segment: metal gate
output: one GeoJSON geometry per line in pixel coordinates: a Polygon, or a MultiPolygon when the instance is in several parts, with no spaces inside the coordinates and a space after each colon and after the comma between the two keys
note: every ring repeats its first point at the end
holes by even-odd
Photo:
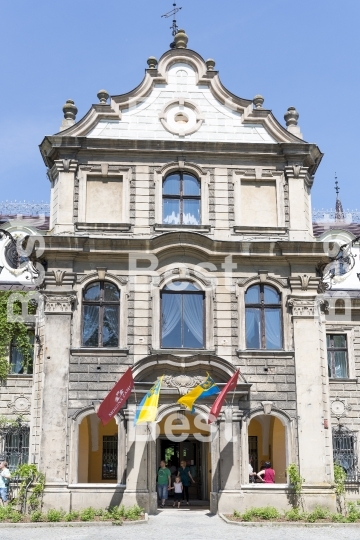
{"type": "Polygon", "coordinates": [[[343,425],[340,424],[334,428],[332,433],[333,441],[333,458],[334,462],[342,467],[346,474],[346,483],[358,483],[360,479],[359,469],[358,468],[357,445],[357,438],[354,432],[351,431],[343,425]]]}

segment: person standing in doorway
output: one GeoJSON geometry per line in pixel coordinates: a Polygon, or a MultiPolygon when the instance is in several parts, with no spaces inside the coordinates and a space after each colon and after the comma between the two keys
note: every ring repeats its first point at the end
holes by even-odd
{"type": "Polygon", "coordinates": [[[180,467],[178,472],[178,476],[180,476],[181,482],[183,486],[182,498],[184,502],[185,498],[186,498],[187,505],[189,505],[189,489],[190,481],[195,484],[195,482],[191,475],[190,468],[187,466],[185,461],[181,461],[180,463],[180,467]]]}
{"type": "Polygon", "coordinates": [[[8,499],[8,488],[11,475],[9,470],[8,468],[8,464],[6,461],[2,461],[1,463],[0,461],[0,498],[3,506],[7,503],[8,499]]]}
{"type": "Polygon", "coordinates": [[[182,498],[183,486],[181,482],[180,476],[176,476],[173,487],[169,489],[174,489],[174,500],[173,507],[175,507],[176,501],[178,504],[178,508],[180,508],[181,500],[182,498]]]}
{"type": "Polygon", "coordinates": [[[269,462],[265,462],[264,467],[259,473],[257,473],[258,478],[264,483],[275,483],[275,470],[271,468],[271,462],[267,461],[269,462]]]}
{"type": "Polygon", "coordinates": [[[171,475],[170,471],[166,466],[165,461],[162,460],[160,463],[160,468],[158,469],[157,480],[158,496],[161,501],[161,508],[165,508],[165,502],[168,497],[168,490],[171,486],[171,475]]]}

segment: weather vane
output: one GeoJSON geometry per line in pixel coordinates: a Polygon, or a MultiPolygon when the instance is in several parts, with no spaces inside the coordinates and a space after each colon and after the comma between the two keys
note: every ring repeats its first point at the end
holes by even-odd
{"type": "MultiPolygon", "coordinates": [[[[172,22],[172,26],[170,28],[172,31],[172,36],[174,37],[178,31],[178,28],[176,18],[176,14],[183,8],[181,7],[177,7],[175,2],[174,4],[173,2],[173,9],[160,17],[164,18],[168,18],[172,16],[174,17],[172,22]]],[[[171,49],[172,48],[176,47],[174,42],[170,44],[171,49]]]]}

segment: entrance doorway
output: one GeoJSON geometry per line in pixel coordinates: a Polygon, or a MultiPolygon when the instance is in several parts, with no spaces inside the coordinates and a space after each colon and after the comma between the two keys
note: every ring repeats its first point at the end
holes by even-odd
{"type": "MultiPolygon", "coordinates": [[[[175,413],[171,413],[159,422],[160,433],[157,443],[157,458],[156,471],[159,466],[160,460],[164,460],[167,464],[168,468],[172,468],[173,474],[172,482],[179,469],[181,461],[185,461],[190,470],[191,476],[195,480],[195,484],[190,483],[189,488],[189,495],[191,500],[204,501],[209,501],[210,497],[211,479],[211,456],[210,429],[205,420],[198,415],[193,415],[183,411],[175,413]]],[[[172,489],[168,494],[172,497],[172,489]]]]}

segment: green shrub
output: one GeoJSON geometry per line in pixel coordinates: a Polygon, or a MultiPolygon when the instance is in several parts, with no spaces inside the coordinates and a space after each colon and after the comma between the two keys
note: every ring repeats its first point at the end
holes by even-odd
{"type": "Polygon", "coordinates": [[[335,492],[338,498],[339,497],[345,494],[345,486],[346,474],[343,468],[339,465],[335,463],[334,464],[334,480],[335,492]]]}
{"type": "Polygon", "coordinates": [[[40,522],[45,521],[45,517],[40,510],[35,510],[35,511],[31,513],[30,518],[31,522],[40,522]]]}
{"type": "Polygon", "coordinates": [[[51,522],[59,522],[63,520],[65,513],[63,510],[49,509],[46,516],[46,521],[51,522]]]}
{"type": "Polygon", "coordinates": [[[346,518],[348,522],[355,522],[359,520],[360,520],[360,509],[359,509],[357,504],[356,503],[351,501],[352,502],[348,502],[347,507],[347,514],[346,518]]]}
{"type": "Polygon", "coordinates": [[[233,512],[233,517],[236,518],[241,518],[241,513],[239,511],[235,510],[233,512]]]}
{"type": "Polygon", "coordinates": [[[245,512],[241,517],[243,521],[251,521],[255,518],[266,520],[276,519],[282,516],[277,509],[268,505],[267,507],[257,508],[253,508],[245,512]]]}
{"type": "Polygon", "coordinates": [[[311,524],[312,523],[318,520],[325,519],[329,517],[329,513],[328,510],[323,508],[319,506],[317,506],[313,511],[307,515],[307,522],[308,520],[311,524]]]}
{"type": "Polygon", "coordinates": [[[331,521],[335,523],[344,523],[346,522],[346,518],[341,514],[339,513],[335,513],[330,515],[331,521]]]}
{"type": "Polygon", "coordinates": [[[81,511],[79,515],[81,521],[90,521],[94,520],[96,513],[95,509],[91,507],[90,507],[81,511]]]}
{"type": "Polygon", "coordinates": [[[77,520],[78,518],[79,520],[79,512],[74,511],[70,511],[70,512],[65,514],[64,517],[64,521],[68,522],[77,520]]]}
{"type": "Polygon", "coordinates": [[[299,508],[293,508],[285,513],[285,518],[290,521],[297,521],[306,520],[307,515],[306,514],[306,513],[300,511],[299,508]]]}
{"type": "Polygon", "coordinates": [[[20,512],[16,510],[12,510],[11,514],[9,516],[11,522],[13,523],[17,523],[23,520],[23,516],[20,512]]]}

